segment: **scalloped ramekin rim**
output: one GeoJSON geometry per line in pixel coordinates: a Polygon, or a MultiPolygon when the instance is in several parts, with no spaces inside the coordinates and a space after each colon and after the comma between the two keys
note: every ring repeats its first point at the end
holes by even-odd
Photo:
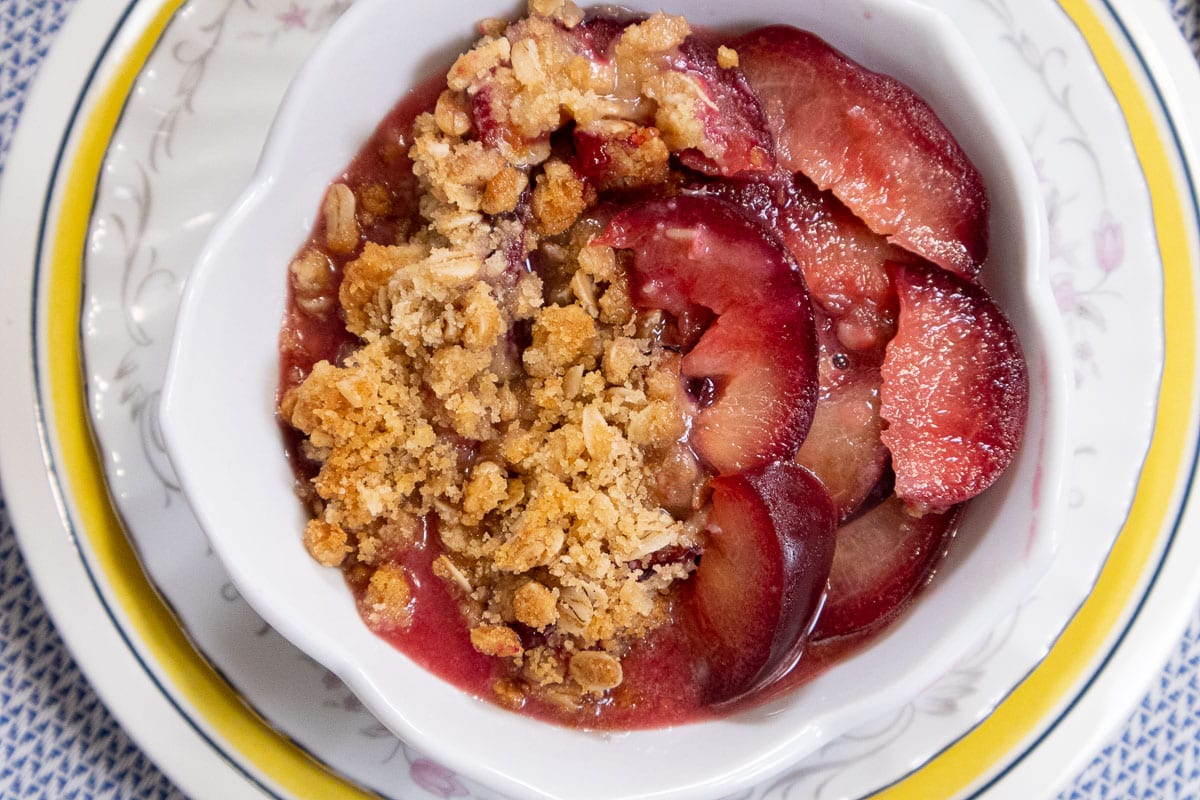
{"type": "Polygon", "coordinates": [[[833,738],[908,701],[935,679],[1026,596],[1053,558],[1065,452],[1068,353],[1046,270],[1046,227],[1037,182],[1020,137],[1003,114],[985,73],[947,18],[911,0],[816,0],[800,9],[790,0],[745,0],[733,11],[718,1],[629,4],[686,13],[697,25],[742,27],[784,21],[810,28],[863,63],[907,81],[932,104],[982,170],[992,196],[993,251],[983,278],[1015,321],[1029,357],[1033,399],[1027,439],[1011,471],[968,510],[962,536],[936,580],[899,621],[865,649],[788,696],[728,718],[665,729],[608,734],[565,729],[519,716],[468,696],[426,672],[364,628],[340,575],[313,563],[299,542],[304,513],[291,491],[292,477],[273,417],[278,332],[283,313],[286,264],[306,237],[325,188],[405,89],[432,72],[429,55],[462,51],[476,17],[512,12],[510,4],[445,0],[418,20],[393,0],[359,0],[345,13],[298,75],[280,109],[251,185],[215,228],[185,288],[163,393],[160,421],[168,451],[193,510],[242,595],[280,633],[343,679],[379,719],[418,750],[497,791],[521,798],[698,798],[730,795],[782,771],[833,738]],[[397,38],[413,42],[413,54],[398,54],[397,38]]]}

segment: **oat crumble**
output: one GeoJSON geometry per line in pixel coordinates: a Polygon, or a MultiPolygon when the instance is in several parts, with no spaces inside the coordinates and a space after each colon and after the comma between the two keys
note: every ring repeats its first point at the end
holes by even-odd
{"type": "Polygon", "coordinates": [[[889,624],[931,578],[956,530],[959,507],[1005,469],[1024,430],[1029,378],[1015,333],[975,277],[986,252],[987,197],[981,177],[923,100],[897,81],[854,63],[811,32],[771,24],[728,40],[669,15],[580,8],[567,0],[530,0],[526,19],[481,21],[475,45],[399,100],[320,201],[313,232],[288,267],[289,297],[280,337],[279,416],[300,495],[311,514],[301,540],[317,565],[341,570],[366,625],[426,669],[474,695],[533,716],[590,728],[673,724],[788,692],[889,624]],[[949,318],[981,320],[949,344],[939,332],[949,318]],[[949,377],[978,383],[977,393],[943,392],[949,377]]]}
{"type": "MultiPolygon", "coordinates": [[[[412,591],[395,555],[431,528],[442,548],[432,571],[458,597],[475,650],[509,663],[511,675],[495,684],[496,701],[516,707],[529,692],[568,706],[602,695],[622,684],[622,659],[631,643],[667,620],[671,586],[689,577],[706,522],[705,472],[684,441],[693,409],[680,379],[680,356],[657,339],[658,312],[635,312],[618,254],[590,242],[603,223],[598,193],[667,183],[671,151],[690,150],[715,159],[724,145],[705,136],[702,91],[690,75],[672,68],[671,57],[692,32],[684,18],[657,14],[624,29],[607,63],[587,58],[569,32],[585,20],[577,5],[560,0],[530,0],[530,16],[514,23],[486,20],[482,38],[453,64],[432,111],[416,117],[407,151],[419,187],[419,226],[392,241],[368,241],[364,230],[391,211],[394,198],[381,185],[332,185],[321,208],[324,237],[301,252],[291,266],[293,291],[306,314],[340,314],[358,346],[338,364],[321,361],[280,400],[280,417],[303,434],[302,454],[320,465],[309,494],[312,514],[303,542],[318,563],[340,567],[366,587],[360,607],[373,628],[402,628],[411,621],[412,591]],[[581,177],[551,135],[570,129],[603,152],[603,167],[588,181],[581,177]],[[330,288],[332,258],[351,253],[336,291],[330,288]]],[[[720,66],[737,65],[737,53],[722,46],[720,66]]]]}

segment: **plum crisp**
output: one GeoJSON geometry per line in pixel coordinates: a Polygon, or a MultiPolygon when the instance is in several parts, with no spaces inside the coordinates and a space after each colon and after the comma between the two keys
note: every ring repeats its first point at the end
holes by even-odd
{"type": "Polygon", "coordinates": [[[1029,382],[1015,332],[976,279],[986,252],[987,199],[978,173],[925,102],[897,81],[865,70],[811,34],[777,25],[732,38],[692,29],[682,16],[584,12],[568,0],[531,0],[527,18],[480,22],[481,38],[440,77],[406,96],[326,194],[312,235],[289,268],[290,302],[282,333],[279,412],[310,518],[302,540],[316,562],[343,570],[367,625],[431,670],[486,699],[563,723],[637,728],[685,720],[790,687],[893,619],[932,574],[952,537],[960,505],[992,484],[1012,459],[1024,427],[1029,382]]]}

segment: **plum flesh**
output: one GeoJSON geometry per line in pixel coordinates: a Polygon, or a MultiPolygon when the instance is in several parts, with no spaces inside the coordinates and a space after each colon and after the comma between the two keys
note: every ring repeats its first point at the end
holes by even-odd
{"type": "Polygon", "coordinates": [[[803,280],[788,252],[756,222],[734,205],[712,197],[683,196],[639,202],[617,214],[598,243],[634,251],[630,269],[633,302],[640,309],[660,309],[678,318],[701,317],[708,311],[716,317],[682,361],[683,378],[710,381],[715,390],[711,404],[701,409],[693,421],[691,444],[699,456],[719,474],[730,474],[793,456],[809,429],[817,397],[817,347],[813,314],[803,280]]]}
{"type": "Polygon", "coordinates": [[[896,298],[884,264],[916,259],[874,232],[830,193],[821,191],[807,177],[777,172],[763,176],[740,176],[734,180],[694,182],[685,189],[689,193],[721,197],[743,208],[774,232],[796,260],[813,300],[833,322],[838,337],[845,346],[856,351],[880,351],[895,331],[896,298]]]}
{"type": "Polygon", "coordinates": [[[981,176],[947,128],[923,99],[896,79],[870,71],[842,54],[812,33],[782,24],[755,29],[734,42],[743,72],[761,102],[776,145],[776,157],[788,170],[806,175],[821,188],[830,190],[872,229],[894,243],[964,277],[974,279],[987,254],[988,199],[981,176]]]}
{"type": "Polygon", "coordinates": [[[792,669],[800,658],[815,614],[820,606],[833,559],[836,519],[834,507],[818,478],[793,462],[777,462],[742,473],[712,479],[712,520],[702,559],[692,582],[688,608],[695,638],[700,642],[702,683],[708,703],[723,703],[769,686],[792,669]]]}
{"type": "Polygon", "coordinates": [[[992,484],[1014,459],[1025,428],[1029,395],[1028,370],[1016,333],[1001,310],[982,287],[929,265],[909,264],[888,267],[899,292],[900,309],[897,335],[888,345],[882,368],[881,415],[888,425],[882,436],[893,458],[897,495],[910,503],[944,509],[975,496],[992,484]]]}
{"type": "Polygon", "coordinates": [[[865,633],[878,628],[894,617],[908,600],[927,582],[948,544],[958,515],[954,510],[912,515],[903,502],[893,495],[877,506],[839,528],[830,576],[828,597],[813,632],[813,640],[820,640],[865,633]]]}

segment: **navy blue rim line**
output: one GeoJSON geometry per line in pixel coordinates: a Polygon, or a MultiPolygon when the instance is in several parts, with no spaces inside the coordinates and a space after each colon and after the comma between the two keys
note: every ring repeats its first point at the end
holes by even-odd
{"type": "MultiPolygon", "coordinates": [[[[292,744],[310,760],[318,764],[328,772],[351,784],[360,792],[384,800],[394,800],[394,798],[383,794],[377,789],[364,785],[358,780],[346,774],[315,754],[306,746],[294,737],[276,726],[261,710],[238,692],[227,672],[211,660],[198,644],[184,623],[175,606],[149,577],[142,554],[137,542],[127,536],[129,543],[135,554],[152,590],[167,608],[174,622],[184,635],[195,652],[196,656],[218,675],[221,681],[230,687],[239,697],[239,701],[277,736],[292,744]]],[[[113,512],[118,519],[124,531],[130,530],[125,514],[113,497],[107,476],[104,476],[104,484],[109,496],[109,504],[113,512]]],[[[80,363],[83,370],[82,383],[84,394],[85,408],[90,406],[86,399],[90,396],[91,386],[86,368],[87,362],[85,349],[80,342],[80,363]]],[[[150,58],[166,37],[167,31],[174,22],[174,14],[152,49],[150,58]]],[[[128,98],[125,98],[114,131],[120,128],[128,108],[128,98]]],[[[99,200],[101,182],[97,181],[91,205],[93,215],[99,200]]],[[[79,96],[80,100],[77,106],[76,111],[89,90],[92,76],[86,81],[79,96]]],[[[221,748],[221,756],[232,763],[237,759],[221,748]]],[[[92,576],[91,567],[80,554],[94,586],[97,580],[92,576]]],[[[98,447],[96,432],[89,419],[89,428],[93,441],[98,447]]],[[[97,65],[103,61],[108,47],[107,43],[96,61],[97,65]]],[[[114,34],[124,26],[124,15],[114,27],[114,34]]],[[[80,278],[85,292],[87,288],[86,268],[80,278]]],[[[267,789],[256,781],[258,785],[274,797],[279,798],[279,795],[267,789]]],[[[174,13],[177,14],[189,3],[185,0],[174,13]]],[[[133,0],[125,15],[137,4],[137,0],[133,0]]],[[[187,718],[190,725],[195,728],[196,724],[189,715],[187,718]]],[[[78,543],[74,534],[74,529],[72,525],[72,541],[78,543]]],[[[74,113],[71,125],[67,127],[68,133],[74,125],[74,113]]],[[[239,766],[238,771],[246,774],[246,768],[239,766]]],[[[206,736],[206,740],[215,746],[219,746],[206,736]]],[[[105,611],[110,612],[108,606],[105,602],[105,611]]],[[[56,171],[61,159],[56,161],[56,171]]],[[[165,688],[155,680],[160,689],[165,688]]],[[[66,519],[65,509],[61,514],[66,519]]],[[[172,699],[172,705],[179,707],[172,699]]],[[[106,147],[111,148],[111,140],[106,147]]],[[[45,452],[49,452],[48,447],[44,447],[45,452]]],[[[126,638],[122,629],[122,638],[126,638]]],[[[52,179],[50,186],[55,185],[52,179]]],[[[39,237],[39,248],[42,241],[39,237]]],[[[110,619],[114,616],[109,613],[110,619]]],[[[138,661],[142,660],[139,654],[138,661]]],[[[103,595],[100,600],[104,602],[103,595]]],[[[75,549],[79,550],[78,544],[75,549]]]]}
{"type": "MultiPolygon", "coordinates": [[[[89,72],[70,115],[69,123],[61,140],[44,200],[35,255],[32,312],[33,361],[37,410],[48,470],[62,506],[60,511],[92,586],[106,613],[133,656],[153,683],[200,737],[230,765],[265,793],[278,800],[286,800],[248,771],[207,734],[176,700],[154,673],[115,616],[104,595],[89,562],[80,549],[77,529],[62,499],[68,496],[52,456],[45,402],[41,390],[41,368],[37,357],[39,296],[42,276],[41,268],[50,208],[70,135],[74,129],[84,100],[95,81],[100,65],[110,50],[117,34],[125,24],[138,0],[130,0],[110,33],[89,72]]],[[[1148,596],[1156,584],[1177,537],[1183,509],[1187,505],[1197,471],[1197,450],[1194,445],[1188,472],[1188,481],[1168,538],[1144,592],[1139,599],[1130,617],[1106,655],[1071,701],[1032,742],[1003,769],[968,797],[975,800],[1006,776],[1049,736],[1076,706],[1104,671],[1138,619],[1148,596]]],[[[1190,166],[1185,156],[1178,131],[1169,113],[1159,84],[1121,18],[1114,11],[1109,0],[1100,0],[1134,53],[1161,107],[1186,176],[1194,219],[1200,220],[1200,207],[1190,166]]],[[[925,763],[935,759],[974,730],[975,726],[929,758],[925,763]]],[[[911,772],[871,793],[877,794],[905,780],[911,772]]]]}
{"type": "MultiPolygon", "coordinates": [[[[1178,536],[1184,510],[1191,498],[1200,461],[1200,442],[1193,441],[1191,457],[1187,467],[1187,480],[1164,546],[1144,591],[1140,596],[1126,622],[1104,656],[1070,701],[1020,753],[1010,759],[1002,769],[963,799],[978,800],[1016,768],[1050,736],[1082,700],[1103,673],[1118,651],[1141,614],[1149,595],[1155,587],[1178,536]]],[[[1187,193],[1191,200],[1192,219],[1200,225],[1200,202],[1197,197],[1197,186],[1176,125],[1169,111],[1158,81],[1122,19],[1114,10],[1109,0],[1099,0],[1134,54],[1165,118],[1186,179],[1187,193]]],[[[983,724],[982,720],[924,761],[920,766],[859,799],[866,800],[896,786],[939,757],[983,724]]],[[[1041,664],[1030,669],[999,702],[1004,702],[1041,664]]],[[[1069,22],[1078,30],[1072,18],[1064,12],[1069,22]]]]}
{"type": "MultiPolygon", "coordinates": [[[[1187,479],[1166,544],[1144,592],[1140,596],[1128,621],[1093,674],[1070,702],[1047,728],[1012,762],[969,797],[974,800],[1006,776],[1050,735],[1090,690],[1111,661],[1142,612],[1151,592],[1155,587],[1179,532],[1183,514],[1192,496],[1200,460],[1200,450],[1193,440],[1191,457],[1187,469],[1187,479]]],[[[1192,219],[1200,225],[1200,200],[1197,196],[1197,184],[1177,127],[1168,107],[1158,79],[1152,71],[1124,21],[1114,10],[1110,0],[1100,0],[1137,59],[1165,119],[1186,180],[1186,190],[1191,202],[1192,219]]]]}
{"type": "MultiPolygon", "coordinates": [[[[117,36],[124,27],[139,0],[129,0],[110,32],[92,65],[78,94],[56,154],[50,180],[44,197],[35,253],[33,280],[31,323],[32,358],[34,375],[35,405],[45,462],[59,506],[60,515],[69,530],[71,539],[97,598],[127,648],[153,684],[200,738],[229,765],[265,794],[277,800],[287,800],[249,771],[218,744],[175,698],[150,667],[110,607],[89,561],[83,553],[79,543],[79,532],[64,500],[68,495],[57,466],[54,461],[46,412],[47,403],[42,393],[42,368],[37,356],[40,341],[39,302],[43,275],[42,268],[47,230],[54,193],[63,167],[68,141],[78,122],[84,101],[93,87],[100,67],[109,54],[117,36]]],[[[67,313],[66,308],[47,312],[67,313]]]]}

